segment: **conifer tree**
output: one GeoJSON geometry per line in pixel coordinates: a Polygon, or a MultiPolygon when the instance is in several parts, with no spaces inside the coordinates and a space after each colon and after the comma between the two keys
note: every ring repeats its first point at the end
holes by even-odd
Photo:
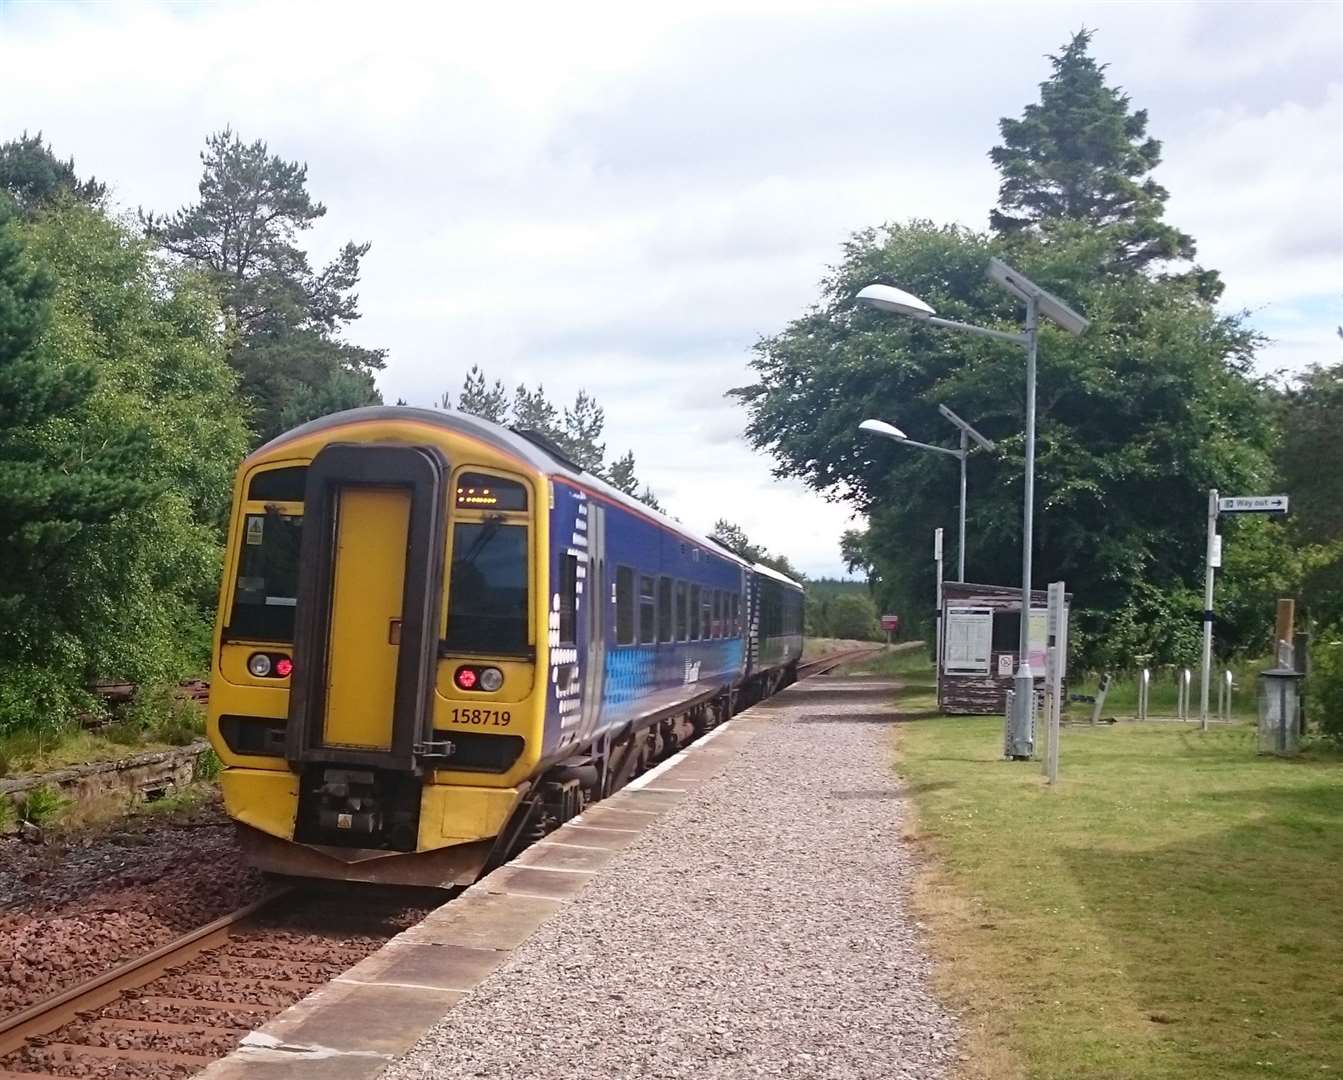
{"type": "Polygon", "coordinates": [[[223,312],[233,338],[229,360],[241,376],[241,389],[252,405],[254,425],[262,441],[296,424],[327,412],[381,402],[372,374],[384,366],[385,351],[356,346],[339,338],[340,330],[359,317],[356,289],[367,244],[347,243],[328,266],[314,270],[297,238],[327,213],[324,204],[313,200],[307,189],[307,165],[272,154],[263,140],[245,143],[229,128],[207,138],[198,201],[166,216],[141,213],[147,235],[189,264],[205,271],[220,290],[223,312]]]}
{"type": "MultiPolygon", "coordinates": [[[[988,152],[1001,174],[998,207],[989,214],[993,230],[1003,237],[1048,235],[1051,229],[1084,226],[1099,231],[1108,241],[1110,264],[1117,270],[1140,270],[1155,262],[1194,259],[1194,239],[1162,220],[1169,192],[1150,176],[1161,160],[1161,142],[1147,134],[1148,115],[1145,109],[1132,110],[1129,95],[1105,82],[1106,65],[1097,63],[1089,51],[1093,31],[1083,29],[1074,35],[1060,55],[1050,57],[1054,73],[1040,85],[1040,102],[1027,105],[1019,119],[1003,118],[999,125],[1003,141],[988,152]]],[[[1220,291],[1214,275],[1199,273],[1205,288],[1220,291]]]]}

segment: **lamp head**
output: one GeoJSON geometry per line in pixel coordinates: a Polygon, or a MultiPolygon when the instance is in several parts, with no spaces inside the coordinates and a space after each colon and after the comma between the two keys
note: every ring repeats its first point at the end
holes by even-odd
{"type": "Polygon", "coordinates": [[[857,295],[858,300],[877,308],[897,314],[923,319],[929,318],[935,314],[934,309],[918,298],[907,292],[889,285],[873,284],[863,288],[857,295]]]}
{"type": "Polygon", "coordinates": [[[859,426],[860,430],[870,434],[878,435],[900,441],[907,441],[907,435],[895,426],[880,420],[868,419],[861,422],[859,426]]]}

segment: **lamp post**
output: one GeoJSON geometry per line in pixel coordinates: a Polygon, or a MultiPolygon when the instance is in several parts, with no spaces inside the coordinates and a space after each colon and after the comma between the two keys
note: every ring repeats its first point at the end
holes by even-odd
{"type": "Polygon", "coordinates": [[[986,450],[996,449],[996,444],[981,434],[944,405],[938,404],[940,413],[960,430],[959,449],[951,449],[910,439],[903,431],[891,424],[875,419],[864,420],[859,426],[862,431],[887,438],[893,441],[957,458],[960,464],[959,530],[958,541],[958,581],[963,583],[965,579],[966,547],[966,504],[967,496],[966,465],[970,438],[986,450]]]}
{"type": "Polygon", "coordinates": [[[1026,303],[1025,332],[1017,333],[996,330],[937,317],[933,308],[913,295],[890,285],[872,284],[859,291],[857,299],[885,311],[914,318],[934,326],[1021,344],[1026,351],[1026,399],[1021,617],[1017,669],[1014,682],[1014,730],[1020,746],[1029,744],[1035,690],[1029,662],[1029,625],[1031,605],[1036,399],[1036,369],[1038,324],[1041,315],[1073,335],[1082,334],[1089,324],[1088,320],[1000,260],[991,257],[986,273],[990,280],[1026,303]]]}

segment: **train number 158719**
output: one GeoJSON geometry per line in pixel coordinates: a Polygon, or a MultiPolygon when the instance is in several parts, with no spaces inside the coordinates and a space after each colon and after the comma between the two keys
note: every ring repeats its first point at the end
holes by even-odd
{"type": "Polygon", "coordinates": [[[511,712],[504,710],[485,709],[477,708],[452,708],[451,713],[452,722],[481,726],[495,726],[508,727],[511,722],[511,712]]]}

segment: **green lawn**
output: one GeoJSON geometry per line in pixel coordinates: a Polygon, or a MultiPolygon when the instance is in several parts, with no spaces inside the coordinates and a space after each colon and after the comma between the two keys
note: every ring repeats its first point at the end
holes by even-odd
{"type": "Polygon", "coordinates": [[[1343,1074],[1343,759],[1322,749],[1295,761],[1258,757],[1250,726],[1199,731],[1167,724],[1065,728],[1061,741],[1061,785],[1053,792],[1043,785],[1037,764],[1000,761],[1003,722],[997,718],[931,718],[931,676],[926,666],[904,676],[899,707],[917,719],[897,726],[898,770],[906,780],[919,821],[910,838],[930,855],[916,901],[932,932],[940,987],[963,1012],[969,1029],[967,1075],[996,1077],[1103,1078],[1321,1077],[1343,1074]]]}

